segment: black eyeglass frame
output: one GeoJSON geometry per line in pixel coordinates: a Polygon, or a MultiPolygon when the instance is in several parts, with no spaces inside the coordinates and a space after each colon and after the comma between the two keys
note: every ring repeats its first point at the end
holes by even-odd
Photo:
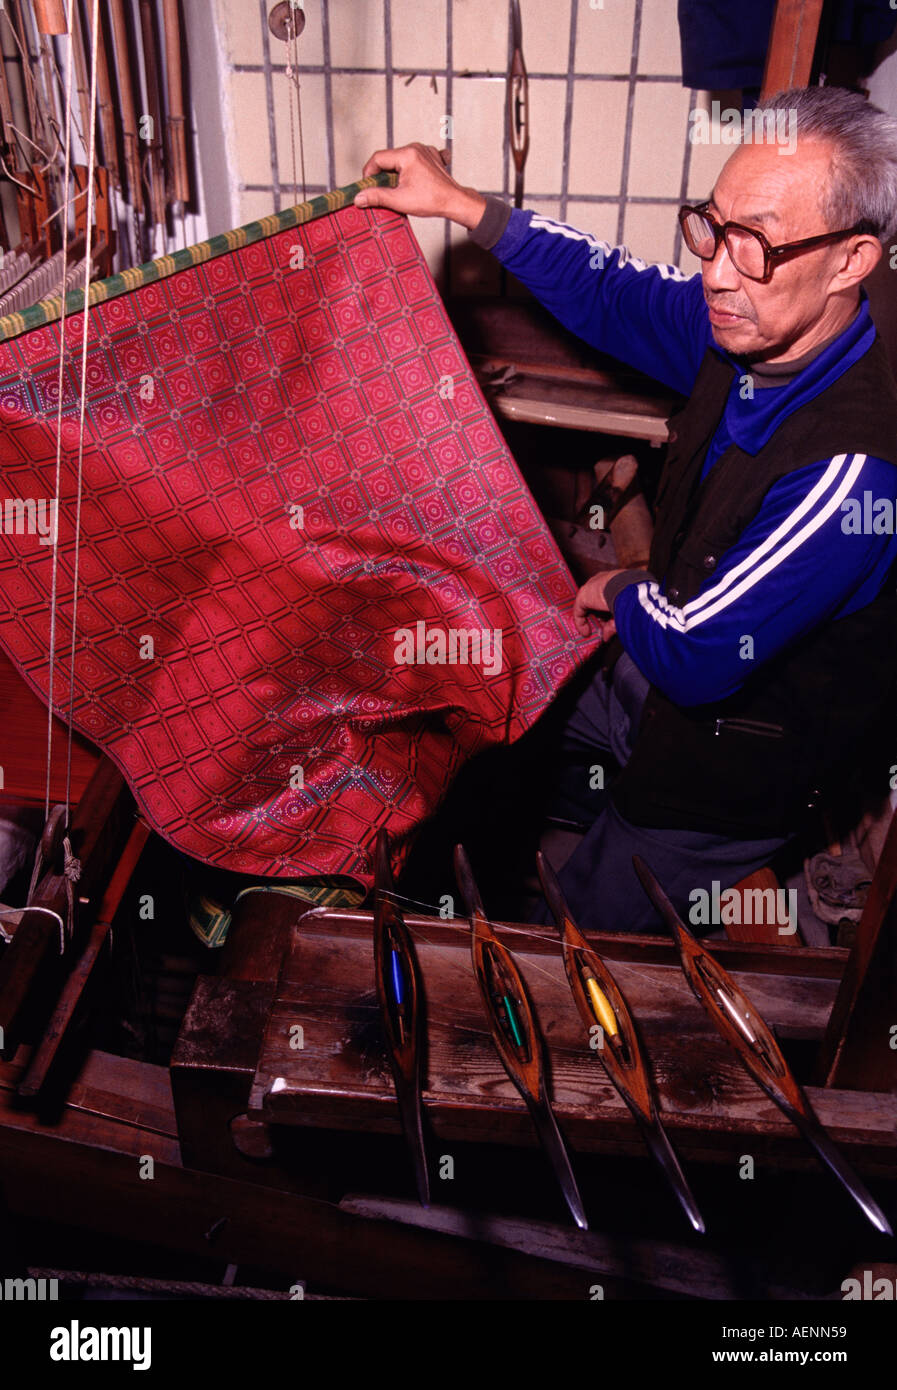
{"type": "MultiPolygon", "coordinates": [[[[777,246],[771,246],[763,233],[756,229],[731,221],[721,223],[714,221],[707,211],[710,205],[709,200],[699,205],[683,205],[679,210],[678,219],[687,247],[688,239],[685,227],[686,218],[692,214],[703,217],[713,232],[714,238],[714,249],[710,256],[700,256],[698,252],[692,252],[703,261],[713,261],[729,229],[739,230],[752,236],[760,243],[764,256],[764,272],[762,276],[753,276],[737,268],[739,274],[759,283],[768,283],[777,262],[811,249],[866,230],[862,221],[847,229],[822,234],[777,246]]],[[[732,259],[732,253],[726,241],[727,252],[732,259]]]]}

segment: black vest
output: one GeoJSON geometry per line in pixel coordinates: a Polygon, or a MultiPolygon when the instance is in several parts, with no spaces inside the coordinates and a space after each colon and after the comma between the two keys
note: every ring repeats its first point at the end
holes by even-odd
{"type": "MultiPolygon", "coordinates": [[[[813,798],[833,787],[853,761],[869,729],[878,723],[897,673],[897,602],[893,571],[880,595],[860,611],[819,628],[760,666],[735,694],[710,706],[677,707],[651,686],[630,760],[612,785],[612,799],[623,816],[638,825],[713,831],[739,838],[785,835],[798,828],[813,798]]],[[[769,488],[787,473],[841,453],[863,453],[897,462],[897,391],[879,338],[824,394],[791,414],[754,457],[731,445],[699,483],[707,448],[721,418],[735,369],[708,349],[688,404],[671,419],[670,446],[656,501],[656,525],[650,560],[651,572],[666,583],[666,596],[679,608],[694,598],[722,555],[756,515],[769,488]]],[[[895,756],[882,752],[882,787],[895,756]]]]}

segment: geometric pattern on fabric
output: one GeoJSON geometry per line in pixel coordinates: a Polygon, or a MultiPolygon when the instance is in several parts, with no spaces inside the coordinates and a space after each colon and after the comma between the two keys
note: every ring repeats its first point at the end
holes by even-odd
{"type": "MultiPolygon", "coordinates": [[[[572,626],[573,581],[484,401],[406,219],[388,211],[347,207],[146,284],[90,309],[82,499],[76,528],[82,314],[65,319],[54,706],[120,767],[149,823],[181,851],[221,868],[264,876],[346,874],[370,882],[372,841],[381,825],[402,843],[439,803],[462,762],[486,746],[519,738],[593,648],[572,626]],[[396,631],[501,631],[501,664],[396,664],[396,631]],[[68,681],[77,564],[74,679],[68,681]]],[[[48,323],[0,343],[0,466],[3,498],[35,503],[55,497],[60,324],[48,323]]],[[[0,644],[47,704],[53,546],[22,528],[7,505],[0,519],[0,644]]]]}

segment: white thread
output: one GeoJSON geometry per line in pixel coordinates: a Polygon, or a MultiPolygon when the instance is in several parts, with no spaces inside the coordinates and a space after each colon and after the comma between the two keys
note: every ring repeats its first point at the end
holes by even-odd
{"type": "MultiPolygon", "coordinates": [[[[91,25],[92,33],[89,116],[89,143],[87,167],[88,199],[85,238],[85,274],[83,298],[83,321],[76,506],[69,684],[68,735],[65,803],[66,807],[66,827],[69,823],[73,735],[72,717],[74,700],[74,679],[80,552],[80,526],[82,494],[88,339],[89,327],[89,289],[92,264],[92,238],[95,203],[96,119],[99,20],[98,11],[98,0],[93,0],[91,25]]],[[[72,95],[69,90],[68,101],[70,108],[72,95]]]]}
{"type": "MultiPolygon", "coordinates": [[[[60,955],[64,954],[65,948],[65,925],[60,914],[50,909],[39,906],[27,905],[23,908],[0,908],[0,917],[15,914],[21,915],[26,912],[35,912],[51,916],[58,922],[60,929],[60,955]]],[[[0,936],[8,943],[13,939],[12,935],[6,932],[0,926],[0,936]]]]}
{"type": "Polygon", "coordinates": [[[294,202],[298,202],[298,191],[296,173],[296,160],[293,112],[293,102],[295,98],[300,146],[300,160],[302,177],[303,201],[307,200],[306,180],[301,105],[301,90],[297,76],[298,58],[298,35],[296,31],[292,10],[287,17],[288,47],[286,74],[290,86],[289,101],[290,131],[294,196],[294,202]]]}
{"type": "MultiPolygon", "coordinates": [[[[58,554],[59,525],[54,526],[51,575],[48,704],[47,748],[45,799],[45,820],[49,820],[51,787],[56,624],[57,610],[58,554]]],[[[60,502],[61,484],[62,421],[66,310],[66,292],[68,248],[68,207],[62,220],[62,280],[63,292],[61,298],[57,418],[57,435],[55,493],[57,510],[60,502]]],[[[67,198],[70,178],[73,55],[73,16],[74,0],[67,0],[68,51],[64,159],[64,187],[67,198]]]]}

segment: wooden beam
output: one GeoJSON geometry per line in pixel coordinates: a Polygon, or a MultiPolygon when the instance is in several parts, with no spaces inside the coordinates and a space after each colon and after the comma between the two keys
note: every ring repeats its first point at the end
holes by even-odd
{"type": "MultiPolygon", "coordinates": [[[[94,1051],[86,1060],[69,1102],[50,1127],[15,1103],[19,1066],[0,1064],[0,1168],[11,1213],[26,1231],[31,1219],[51,1220],[225,1263],[243,1263],[283,1273],[283,1299],[297,1281],[308,1281],[376,1299],[585,1299],[594,1283],[602,1284],[605,1298],[692,1297],[709,1299],[786,1298],[826,1285],[825,1262],[812,1250],[783,1262],[770,1250],[718,1253],[712,1245],[698,1248],[692,1240],[646,1239],[640,1230],[621,1239],[620,1231],[580,1233],[540,1218],[522,1219],[437,1205],[425,1212],[418,1204],[373,1192],[345,1195],[338,1205],[289,1188],[263,1187],[245,1163],[243,1180],[208,1172],[190,1171],[179,1148],[166,1069],[94,1051]],[[153,1181],[145,1181],[146,1157],[153,1158],[153,1181]]],[[[369,1176],[363,1161],[357,1172],[369,1176]]]]}
{"type": "MultiPolygon", "coordinates": [[[[312,910],[298,924],[277,985],[248,1099],[238,1101],[250,1120],[283,1134],[286,1127],[398,1136],[401,1127],[376,1012],[370,914],[312,910]]],[[[628,966],[613,964],[638,1022],[655,1074],[670,1135],[684,1160],[725,1162],[747,1150],[780,1167],[814,1167],[815,1159],[798,1132],[759,1091],[692,996],[678,961],[653,963],[663,945],[639,938],[628,966]]],[[[467,934],[455,924],[407,915],[427,998],[425,1108],[428,1125],[439,1141],[532,1147],[536,1141],[526,1110],[506,1076],[484,1027],[481,1001],[470,967],[467,934]]],[[[574,1009],[554,934],[542,936],[538,927],[496,926],[497,933],[508,944],[532,992],[548,1054],[554,1107],[562,1131],[576,1154],[643,1152],[643,1144],[627,1107],[595,1065],[574,1009]]],[[[769,962],[768,973],[754,967],[745,985],[759,1013],[785,1037],[819,1042],[830,1016],[838,981],[812,977],[810,962],[818,953],[753,943],[711,943],[719,958],[756,951],[769,962]],[[776,971],[775,961],[806,961],[804,978],[776,971]]],[[[838,1089],[812,1092],[821,1123],[859,1164],[897,1176],[897,1121],[889,1095],[838,1089]]],[[[214,996],[202,1003],[200,981],[178,1047],[192,1037],[188,1060],[195,1071],[201,1055],[208,1076],[193,1079],[194,1096],[219,1073],[233,1077],[232,1047],[226,1031],[232,1014],[214,996]]],[[[601,952],[610,960],[614,938],[594,936],[601,952]]]]}
{"type": "Polygon", "coordinates": [[[816,1076],[817,1083],[863,1091],[897,1091],[897,1049],[892,1031],[895,1020],[894,1002],[897,997],[897,812],[892,819],[873,879],[819,1054],[816,1076]]]}
{"type": "MultiPolygon", "coordinates": [[[[293,1284],[306,1279],[376,1298],[421,1299],[582,1299],[602,1261],[584,1254],[572,1265],[440,1231],[421,1230],[389,1219],[371,1219],[301,1193],[183,1168],[177,1140],[116,1117],[118,1103],[131,1115],[146,1074],[163,1070],[94,1053],[88,1064],[94,1085],[84,1087],[81,1106],[66,1106],[58,1123],[49,1127],[15,1104],[0,1075],[0,1168],[12,1213],[57,1221],[229,1263],[247,1264],[284,1272],[284,1300],[293,1284]],[[116,1063],[117,1084],[102,1076],[104,1061],[116,1063]],[[120,1088],[127,1069],[132,1079],[118,1099],[110,1087],[120,1088]],[[153,1182],[144,1181],[146,1158],[153,1159],[153,1182]]],[[[601,1279],[607,1296],[635,1296],[645,1280],[614,1272],[601,1279]]]]}
{"type": "Polygon", "coordinates": [[[760,98],[761,102],[776,92],[809,86],[824,0],[777,0],[770,38],[760,98]]]}

